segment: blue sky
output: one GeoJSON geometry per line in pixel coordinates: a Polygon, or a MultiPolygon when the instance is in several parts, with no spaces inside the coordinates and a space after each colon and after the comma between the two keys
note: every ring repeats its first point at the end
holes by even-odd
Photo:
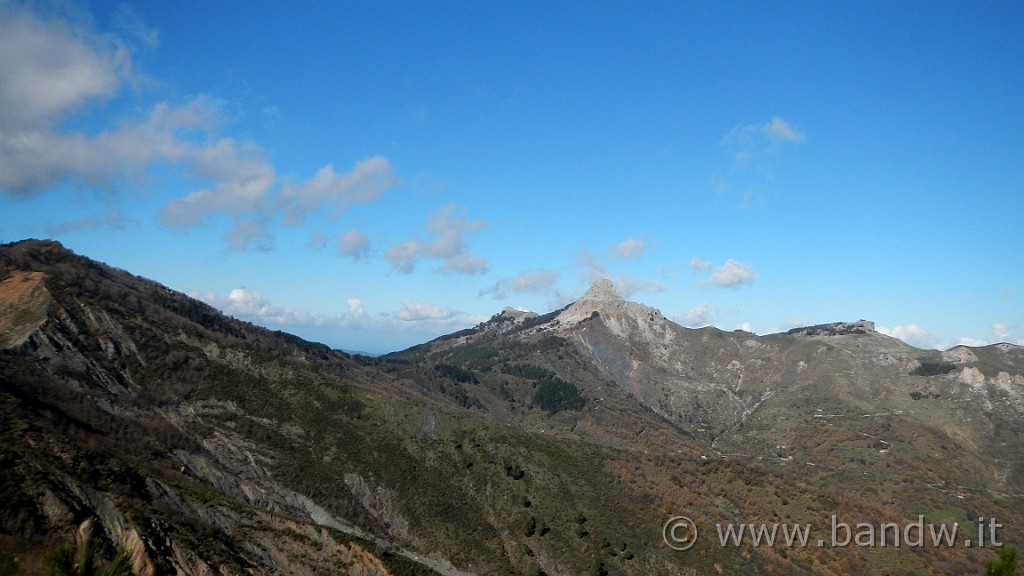
{"type": "Polygon", "coordinates": [[[507,306],[547,313],[577,298],[595,278],[610,277],[624,297],[651,305],[682,324],[768,333],[806,324],[863,319],[919,347],[1006,341],[1024,344],[1024,4],[1017,2],[451,2],[283,3],[277,2],[13,3],[0,0],[0,241],[53,237],[75,251],[194,295],[237,317],[351,350],[385,353],[476,324],[507,306]]]}

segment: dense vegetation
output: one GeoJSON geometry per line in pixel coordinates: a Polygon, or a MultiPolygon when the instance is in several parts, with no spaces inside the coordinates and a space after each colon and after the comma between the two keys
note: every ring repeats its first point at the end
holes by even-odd
{"type": "Polygon", "coordinates": [[[911,372],[913,375],[922,376],[930,376],[946,374],[956,369],[956,365],[951,363],[941,362],[924,361],[916,368],[911,372]]]}
{"type": "Polygon", "coordinates": [[[586,403],[575,386],[556,377],[552,377],[541,381],[533,397],[534,404],[551,414],[567,410],[579,410],[586,403]]]}

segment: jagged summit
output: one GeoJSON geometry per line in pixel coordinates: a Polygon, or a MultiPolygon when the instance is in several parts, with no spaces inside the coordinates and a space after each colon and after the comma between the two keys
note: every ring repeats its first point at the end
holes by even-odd
{"type": "Polygon", "coordinates": [[[648,334],[652,325],[665,325],[667,321],[660,311],[640,303],[623,300],[609,279],[597,279],[582,297],[558,314],[557,319],[562,327],[569,327],[591,318],[597,314],[612,332],[620,336],[648,334]]]}
{"type": "Polygon", "coordinates": [[[617,301],[623,300],[618,293],[613,284],[609,279],[602,278],[594,281],[591,286],[579,300],[617,301]]]}

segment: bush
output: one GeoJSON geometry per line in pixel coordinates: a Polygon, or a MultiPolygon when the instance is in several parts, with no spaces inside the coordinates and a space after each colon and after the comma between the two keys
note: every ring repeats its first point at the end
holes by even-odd
{"type": "Polygon", "coordinates": [[[941,362],[935,362],[925,361],[911,372],[912,375],[927,376],[940,375],[948,373],[952,371],[956,368],[956,364],[941,362]]]}

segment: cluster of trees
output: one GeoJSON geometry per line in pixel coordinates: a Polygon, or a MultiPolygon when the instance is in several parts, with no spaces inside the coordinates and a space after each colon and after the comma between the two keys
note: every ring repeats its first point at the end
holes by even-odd
{"type": "Polygon", "coordinates": [[[449,364],[437,364],[434,368],[437,373],[443,377],[447,378],[456,382],[472,384],[477,384],[478,380],[472,373],[457,366],[449,364]]]}
{"type": "Polygon", "coordinates": [[[955,364],[943,362],[938,362],[924,361],[910,373],[913,375],[925,376],[942,375],[950,372],[957,368],[955,364]]]}
{"type": "Polygon", "coordinates": [[[575,385],[555,377],[541,381],[533,397],[533,404],[552,414],[567,410],[579,410],[584,406],[585,402],[575,385]]]}

